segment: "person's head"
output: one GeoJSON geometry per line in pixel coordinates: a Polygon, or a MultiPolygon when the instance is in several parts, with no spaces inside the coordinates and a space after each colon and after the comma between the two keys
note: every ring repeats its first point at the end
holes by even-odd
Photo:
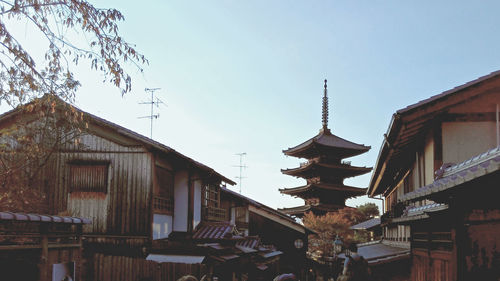
{"type": "Polygon", "coordinates": [[[177,280],[178,281],[198,281],[197,278],[191,275],[187,275],[185,276],[184,276],[177,280]]]}
{"type": "Polygon", "coordinates": [[[292,281],[297,280],[294,274],[293,273],[289,273],[287,274],[282,274],[277,276],[272,280],[275,281],[292,281]]]}
{"type": "Polygon", "coordinates": [[[356,243],[351,243],[348,248],[349,251],[352,252],[356,252],[357,254],[358,248],[356,243]]]}

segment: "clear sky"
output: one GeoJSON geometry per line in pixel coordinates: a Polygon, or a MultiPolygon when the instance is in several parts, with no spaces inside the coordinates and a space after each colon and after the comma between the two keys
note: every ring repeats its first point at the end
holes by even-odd
{"type": "MultiPolygon", "coordinates": [[[[122,35],[146,55],[150,62],[142,74],[133,70],[133,91],[123,97],[112,85],[102,85],[102,77],[90,72],[84,63],[78,67],[77,76],[83,84],[77,96],[77,107],[147,136],[150,132],[149,120],[137,118],[150,114],[148,106],[138,104],[149,99],[143,88],[161,88],[156,95],[166,103],[155,110],[161,117],[154,121],[153,138],[237,181],[239,157],[234,154],[245,152],[242,193],[272,207],[289,207],[302,205],[303,201],[279,193],[278,189],[303,185],[306,181],[281,174],[280,169],[296,167],[305,160],[283,156],[282,150],[296,145],[317,134],[321,126],[321,106],[323,80],[328,79],[330,110],[329,124],[333,133],[348,140],[373,147],[368,153],[349,159],[356,166],[374,166],[383,137],[388,127],[391,116],[396,110],[494,71],[500,69],[500,1],[422,1],[380,0],[352,1],[269,1],[134,1],[96,1],[96,6],[117,8],[125,15],[125,21],[119,25],[122,35]]],[[[366,187],[371,179],[370,174],[345,181],[353,186],[366,187]]],[[[348,205],[354,206],[366,202],[366,198],[348,201],[348,205]]]]}

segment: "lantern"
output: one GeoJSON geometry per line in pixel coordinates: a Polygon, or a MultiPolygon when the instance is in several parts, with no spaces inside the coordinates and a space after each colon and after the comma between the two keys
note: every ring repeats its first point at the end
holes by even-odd
{"type": "Polygon", "coordinates": [[[333,243],[334,249],[335,254],[337,255],[342,252],[343,243],[341,239],[340,239],[338,235],[336,235],[336,237],[333,243]]]}

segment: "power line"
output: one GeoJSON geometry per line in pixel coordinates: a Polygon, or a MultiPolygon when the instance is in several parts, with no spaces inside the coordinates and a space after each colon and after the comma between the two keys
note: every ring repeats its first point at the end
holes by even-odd
{"type": "Polygon", "coordinates": [[[161,89],[162,88],[145,88],[145,92],[150,92],[151,96],[151,97],[150,101],[145,102],[141,102],[138,104],[147,104],[151,106],[151,108],[150,115],[146,116],[138,117],[139,118],[149,118],[150,120],[150,137],[152,140],[153,136],[153,119],[158,119],[160,115],[159,114],[154,114],[154,105],[158,108],[160,104],[164,104],[164,102],[159,99],[160,98],[155,97],[155,92],[161,89]]]}
{"type": "Polygon", "coordinates": [[[249,166],[243,165],[243,156],[247,155],[246,154],[245,152],[241,153],[237,153],[234,155],[238,155],[240,158],[240,160],[239,165],[233,165],[233,167],[238,167],[239,169],[239,176],[234,177],[238,179],[239,179],[239,193],[241,194],[242,183],[242,179],[247,177],[243,177],[242,174],[243,168],[249,168],[247,167],[249,166]]]}

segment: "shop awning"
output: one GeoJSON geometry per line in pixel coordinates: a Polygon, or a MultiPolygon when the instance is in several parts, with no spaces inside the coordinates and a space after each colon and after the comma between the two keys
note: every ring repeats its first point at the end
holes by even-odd
{"type": "Polygon", "coordinates": [[[193,264],[197,264],[202,263],[205,258],[205,256],[201,256],[179,255],[171,255],[153,254],[149,254],[146,258],[146,260],[149,260],[154,261],[160,263],[178,263],[193,264]]]}

